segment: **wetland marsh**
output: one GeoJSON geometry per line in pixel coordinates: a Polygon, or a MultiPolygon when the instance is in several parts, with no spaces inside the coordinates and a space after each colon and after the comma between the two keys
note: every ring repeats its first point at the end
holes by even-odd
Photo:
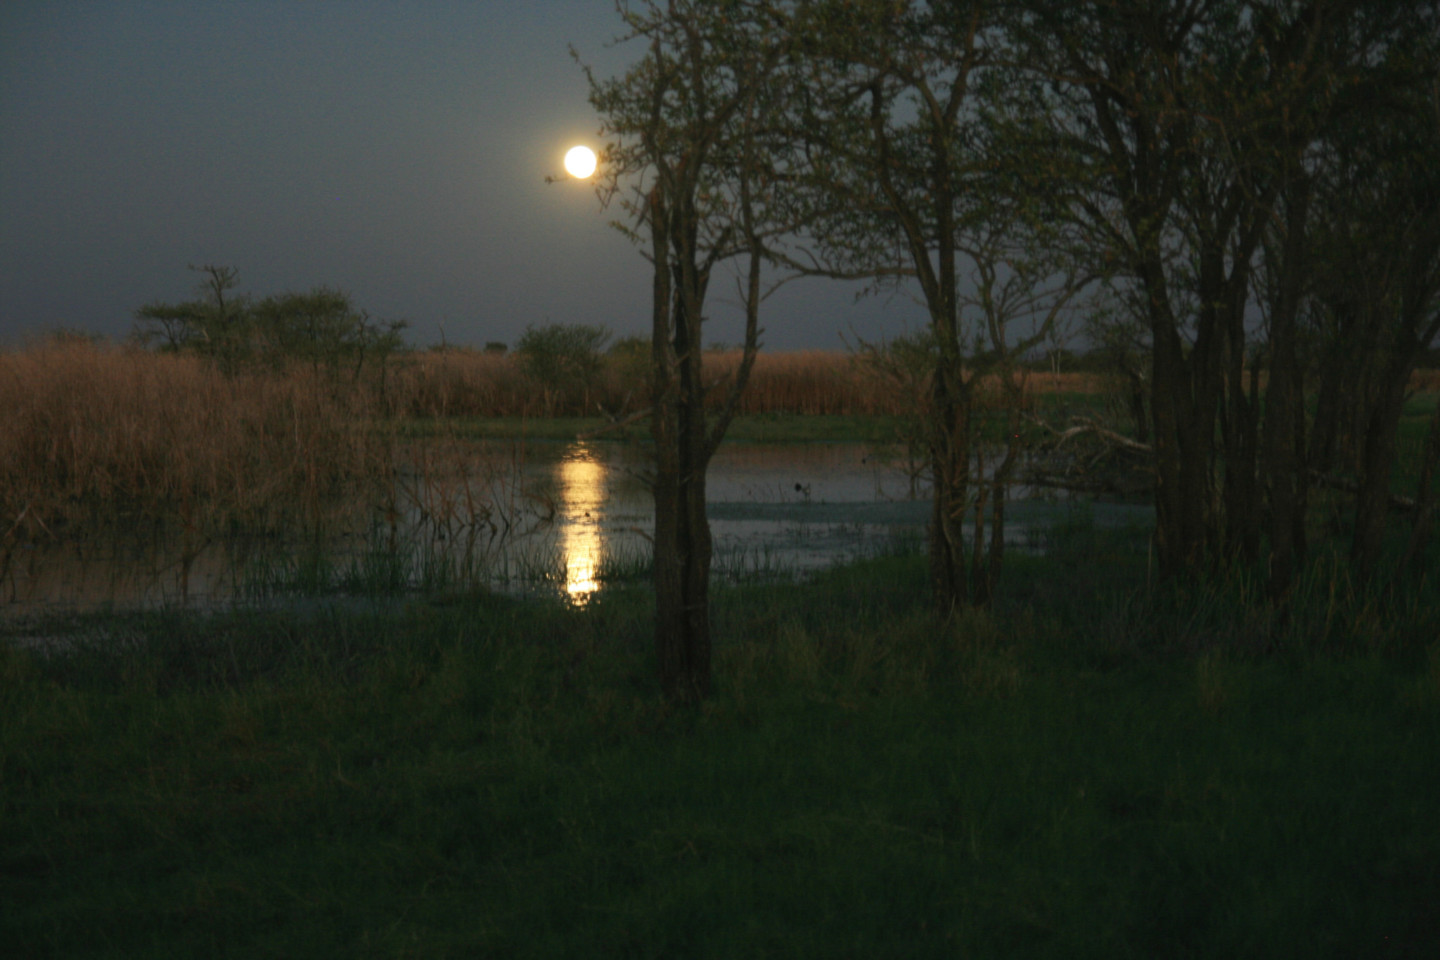
{"type": "MultiPolygon", "coordinates": [[[[1318,542],[1284,614],[1264,604],[1262,570],[1191,583],[1151,583],[1147,507],[1017,498],[1001,588],[991,608],[936,619],[917,533],[929,504],[912,494],[897,446],[876,460],[877,443],[727,444],[716,461],[710,491],[719,550],[713,596],[716,691],[701,705],[675,705],[657,683],[642,535],[648,518],[643,440],[573,440],[594,426],[531,419],[526,430],[476,435],[478,421],[427,421],[411,428],[305,418],[339,400],[269,386],[242,423],[189,412],[209,446],[180,430],[133,428],[128,454],[84,430],[124,405],[61,390],[33,417],[49,446],[14,445],[7,465],[61,466],[49,485],[12,483],[7,588],[23,596],[17,564],[60,548],[101,569],[151,572],[139,554],[91,559],[120,526],[203,540],[249,530],[248,595],[202,587],[202,553],[181,589],[173,559],[144,603],[114,585],[47,587],[62,602],[0,617],[0,935],[21,956],[216,956],[975,955],[1428,956],[1440,935],[1440,831],[1435,814],[1433,758],[1440,753],[1440,605],[1434,579],[1359,582],[1332,540],[1318,542]],[[463,559],[532,537],[540,560],[511,560],[511,586],[463,559]],[[378,548],[344,537],[334,505],[360,496],[378,548]],[[317,524],[325,551],[297,550],[286,524],[317,524]],[[164,494],[147,501],[125,478],[125,464],[164,494]],[[372,483],[325,467],[381,465],[372,483]],[[261,492],[279,490],[282,509],[262,509],[261,492]]],[[[759,416],[736,435],[804,429],[834,439],[838,424],[759,416]]],[[[235,384],[203,387],[236,406],[235,384]]],[[[145,392],[143,376],[115,396],[145,392]]]]}

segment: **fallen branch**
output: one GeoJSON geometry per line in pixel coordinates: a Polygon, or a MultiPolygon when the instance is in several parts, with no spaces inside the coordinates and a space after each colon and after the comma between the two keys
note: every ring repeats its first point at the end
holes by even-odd
{"type": "MultiPolygon", "coordinates": [[[[1351,479],[1323,473],[1312,469],[1309,473],[1311,481],[1319,486],[1338,490],[1349,493],[1359,493],[1359,483],[1351,479]]],[[[1391,507],[1407,513],[1413,512],[1418,508],[1415,499],[1396,494],[1389,494],[1388,501],[1391,507]]]]}
{"type": "Polygon", "coordinates": [[[1028,420],[1043,428],[1055,437],[1054,446],[1057,449],[1066,442],[1078,436],[1093,435],[1113,447],[1130,452],[1149,455],[1154,453],[1152,445],[1139,442],[1101,426],[1089,417],[1076,416],[1070,417],[1071,426],[1062,431],[1056,429],[1044,421],[1032,416],[1028,420]]]}

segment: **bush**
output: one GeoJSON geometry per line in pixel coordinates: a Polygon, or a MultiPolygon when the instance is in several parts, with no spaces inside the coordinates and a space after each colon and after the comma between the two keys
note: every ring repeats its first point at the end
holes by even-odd
{"type": "Polygon", "coordinates": [[[554,324],[538,328],[528,326],[516,345],[516,354],[520,361],[522,371],[542,388],[545,413],[552,415],[564,411],[587,412],[591,405],[591,396],[602,371],[602,354],[611,334],[605,327],[579,324],[554,324]]]}

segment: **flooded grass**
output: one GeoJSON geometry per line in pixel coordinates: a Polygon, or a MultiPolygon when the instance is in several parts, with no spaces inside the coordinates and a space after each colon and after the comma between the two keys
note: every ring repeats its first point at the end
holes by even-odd
{"type": "MultiPolygon", "coordinates": [[[[554,519],[557,492],[527,488],[521,480],[530,446],[593,431],[609,419],[532,419],[522,398],[527,386],[512,358],[460,351],[414,356],[395,378],[374,381],[299,366],[221,371],[200,358],[58,339],[0,356],[0,502],[0,601],[19,610],[50,602],[167,604],[273,594],[378,593],[475,586],[497,569],[502,582],[545,581],[560,561],[541,547],[497,551],[495,542],[522,540],[537,523],[554,519]],[[487,445],[509,451],[497,460],[484,452],[487,445]],[[390,526],[388,539],[372,528],[375,521],[390,526]]],[[[731,431],[733,442],[864,442],[883,460],[902,434],[896,401],[874,394],[864,369],[844,354],[814,353],[762,357],[747,411],[731,431]]],[[[722,557],[722,567],[742,577],[769,576],[776,560],[754,544],[743,547],[754,570],[722,557]]],[[[643,424],[630,426],[628,447],[643,450],[643,424]]],[[[606,578],[636,563],[609,558],[606,578]]],[[[736,357],[717,353],[711,358],[721,374],[736,357]]],[[[609,545],[610,554],[638,549],[626,542],[609,545]]]]}
{"type": "MultiPolygon", "coordinates": [[[[360,499],[347,512],[334,505],[322,526],[261,536],[214,533],[191,538],[159,522],[144,538],[115,533],[91,538],[6,542],[0,549],[0,602],[8,616],[22,616],[48,606],[213,606],[236,602],[277,602],[286,597],[400,595],[482,588],[528,593],[560,590],[575,600],[607,583],[649,579],[652,499],[644,478],[649,465],[646,450],[625,444],[535,441],[479,441],[436,438],[397,446],[403,464],[379,504],[360,499]]],[[[728,444],[717,457],[709,477],[718,580],[795,578],[820,567],[886,550],[892,537],[924,522],[925,504],[908,498],[904,476],[856,444],[728,444]]]]}

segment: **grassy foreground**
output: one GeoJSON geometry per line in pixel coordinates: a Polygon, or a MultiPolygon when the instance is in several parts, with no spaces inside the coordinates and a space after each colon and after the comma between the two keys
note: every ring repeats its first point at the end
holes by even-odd
{"type": "Polygon", "coordinates": [[[605,593],[586,610],[486,596],[286,613],[162,614],[94,621],[76,653],[48,658],[0,641],[0,942],[11,957],[390,957],[1430,956],[1440,937],[1440,826],[1435,759],[1440,753],[1440,612],[1432,587],[1403,604],[1357,594],[1318,564],[1288,626],[1233,613],[1242,583],[1142,598],[1117,586],[1143,576],[1144,554],[1092,532],[1044,559],[1015,557],[1007,572],[1009,606],[942,626],[925,614],[923,562],[901,556],[834,570],[806,585],[726,588],[715,599],[718,695],[698,710],[668,708],[652,683],[648,600],[643,589],[605,593]]]}

